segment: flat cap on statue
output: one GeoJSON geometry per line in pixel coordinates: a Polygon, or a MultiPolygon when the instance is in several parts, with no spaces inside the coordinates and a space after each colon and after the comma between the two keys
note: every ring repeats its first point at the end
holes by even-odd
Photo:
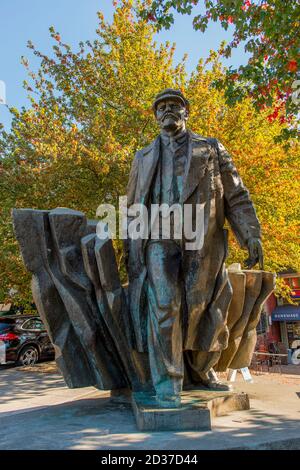
{"type": "Polygon", "coordinates": [[[181,101],[188,110],[189,110],[189,101],[188,101],[180,90],[173,89],[171,88],[167,88],[156,95],[153,105],[153,109],[155,113],[156,109],[156,108],[158,104],[158,103],[166,99],[177,99],[181,101]]]}

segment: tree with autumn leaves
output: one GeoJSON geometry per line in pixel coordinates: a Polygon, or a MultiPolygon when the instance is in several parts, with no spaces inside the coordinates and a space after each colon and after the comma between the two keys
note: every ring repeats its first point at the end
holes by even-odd
{"type": "Polygon", "coordinates": [[[219,21],[224,30],[233,27],[233,39],[228,45],[220,44],[220,52],[223,57],[230,57],[234,49],[240,46],[250,55],[248,63],[237,68],[230,67],[215,85],[221,89],[225,88],[226,103],[233,104],[250,95],[257,109],[267,109],[269,121],[278,120],[290,124],[282,130],[281,139],[299,135],[300,73],[300,0],[149,0],[145,0],[138,10],[141,17],[153,24],[159,30],[164,27],[169,29],[174,21],[174,11],[183,14],[193,15],[193,27],[200,32],[204,33],[210,23],[219,21]],[[205,6],[205,11],[199,14],[200,6],[205,6]]]}
{"type": "MultiPolygon", "coordinates": [[[[81,210],[93,219],[100,203],[118,204],[118,196],[126,195],[126,186],[131,162],[136,150],[148,144],[158,132],[151,108],[154,95],[163,88],[173,87],[182,89],[191,102],[190,128],[201,134],[218,138],[231,153],[242,177],[252,196],[262,225],[266,269],[277,271],[287,268],[300,269],[300,255],[297,237],[299,194],[299,143],[291,138],[288,147],[275,140],[288,123],[268,119],[268,110],[256,111],[251,97],[245,97],[233,106],[227,104],[224,91],[216,88],[213,83],[226,75],[217,53],[212,53],[207,61],[200,60],[196,69],[190,77],[186,72],[184,59],[177,65],[173,64],[174,45],[167,44],[159,46],[154,42],[154,28],[146,21],[135,17],[136,2],[132,0],[118,2],[112,23],[107,22],[100,12],[96,40],[81,43],[75,53],[54,28],[49,28],[53,44],[53,56],[48,58],[29,41],[28,48],[41,59],[38,71],[31,71],[28,58],[22,60],[28,71],[28,81],[24,83],[31,104],[26,108],[10,110],[13,116],[12,126],[9,132],[2,129],[0,135],[0,181],[1,213],[0,301],[7,300],[9,289],[17,290],[14,303],[31,303],[29,276],[24,269],[12,228],[11,211],[13,207],[30,207],[38,209],[49,209],[61,206],[81,210]]],[[[229,263],[243,260],[246,256],[231,236],[229,263]]],[[[118,255],[121,260],[121,249],[117,242],[118,255]]]]}

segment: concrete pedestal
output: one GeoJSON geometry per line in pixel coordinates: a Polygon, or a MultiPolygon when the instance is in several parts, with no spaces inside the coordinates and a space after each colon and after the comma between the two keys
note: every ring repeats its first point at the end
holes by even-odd
{"type": "Polygon", "coordinates": [[[142,431],[184,431],[211,430],[211,421],[212,417],[225,415],[233,411],[250,409],[249,399],[247,394],[243,393],[227,392],[219,392],[199,390],[182,391],[181,397],[182,403],[179,408],[159,408],[153,394],[144,392],[140,392],[132,394],[132,405],[135,416],[138,429],[142,431]]]}

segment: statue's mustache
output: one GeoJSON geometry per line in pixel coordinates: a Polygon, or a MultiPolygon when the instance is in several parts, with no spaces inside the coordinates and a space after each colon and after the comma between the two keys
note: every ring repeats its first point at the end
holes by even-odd
{"type": "Polygon", "coordinates": [[[165,113],[162,118],[162,120],[164,120],[168,117],[173,117],[174,119],[178,119],[178,116],[170,112],[166,113],[165,113]]]}

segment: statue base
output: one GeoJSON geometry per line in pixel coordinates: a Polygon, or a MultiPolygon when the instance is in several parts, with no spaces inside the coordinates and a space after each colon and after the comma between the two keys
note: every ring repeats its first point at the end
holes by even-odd
{"type": "Polygon", "coordinates": [[[136,392],[132,394],[132,405],[135,416],[138,429],[142,431],[198,431],[211,430],[211,422],[213,417],[225,415],[232,411],[247,410],[250,408],[249,397],[246,393],[212,391],[200,389],[194,389],[181,392],[181,406],[178,408],[160,408],[157,403],[154,394],[149,392],[136,392]]]}

